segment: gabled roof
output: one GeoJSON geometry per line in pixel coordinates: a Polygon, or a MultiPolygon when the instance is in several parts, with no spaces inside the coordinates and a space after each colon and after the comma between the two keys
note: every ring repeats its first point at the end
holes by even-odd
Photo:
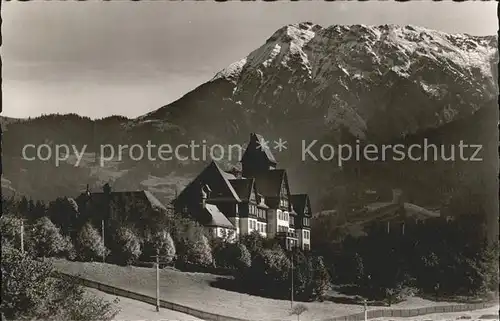
{"type": "Polygon", "coordinates": [[[307,205],[308,199],[308,195],[306,194],[295,194],[291,195],[291,200],[294,210],[299,214],[303,214],[307,205]]]}
{"type": "Polygon", "coordinates": [[[282,183],[286,175],[286,171],[283,169],[275,169],[261,172],[255,175],[255,182],[258,192],[265,197],[279,197],[281,189],[282,183]]]}
{"type": "MultiPolygon", "coordinates": [[[[139,200],[149,205],[152,209],[163,210],[168,210],[151,192],[144,190],[139,191],[133,191],[111,192],[110,195],[111,201],[119,199],[124,199],[132,201],[136,201],[139,200]]],[[[92,202],[100,202],[105,200],[105,193],[101,192],[95,192],[90,194],[90,198],[92,202]]]]}
{"type": "MultiPolygon", "coordinates": [[[[268,159],[270,161],[276,164],[277,163],[268,145],[269,144],[260,144],[262,142],[266,142],[262,135],[256,133],[252,134],[254,135],[257,142],[259,142],[259,147],[258,149],[264,152],[264,153],[268,159]]],[[[252,140],[252,136],[251,134],[251,138],[252,140]]]]}
{"type": "Polygon", "coordinates": [[[212,160],[211,166],[213,164],[219,172],[227,186],[232,195],[235,199],[236,201],[241,202],[241,201],[238,195],[229,181],[231,179],[236,179],[236,177],[232,174],[225,172],[216,162],[212,160]]]}
{"type": "Polygon", "coordinates": [[[186,186],[178,196],[177,201],[185,197],[183,196],[193,195],[189,192],[196,192],[192,190],[199,187],[200,189],[203,182],[201,178],[209,171],[212,171],[218,175],[226,188],[226,190],[219,191],[226,196],[231,198],[238,202],[241,201],[238,195],[229,181],[229,180],[237,178],[234,175],[226,172],[214,161],[212,161],[191,183],[186,186]]]}
{"type": "Polygon", "coordinates": [[[235,229],[234,225],[230,222],[227,218],[219,209],[216,205],[210,204],[206,204],[205,207],[205,212],[206,212],[210,215],[211,219],[211,221],[205,226],[216,227],[221,227],[235,229]]]}
{"type": "Polygon", "coordinates": [[[243,178],[241,179],[230,179],[229,182],[231,184],[241,200],[244,201],[248,201],[250,197],[251,194],[251,190],[254,184],[254,179],[252,178],[243,178]]]}
{"type": "Polygon", "coordinates": [[[248,145],[244,153],[242,158],[248,157],[248,153],[252,153],[256,155],[263,155],[269,162],[274,164],[275,165],[277,164],[276,160],[273,155],[268,145],[269,143],[264,139],[262,135],[255,133],[251,133],[250,136],[250,140],[248,145]],[[262,144],[262,142],[266,142],[268,144],[262,144]]]}

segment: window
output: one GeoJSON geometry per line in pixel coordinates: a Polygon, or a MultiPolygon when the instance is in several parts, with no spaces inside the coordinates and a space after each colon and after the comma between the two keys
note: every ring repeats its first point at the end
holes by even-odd
{"type": "Polygon", "coordinates": [[[308,218],[303,218],[303,225],[306,226],[310,226],[310,219],[308,218]]]}
{"type": "Polygon", "coordinates": [[[284,220],[288,221],[289,217],[289,215],[286,211],[284,214],[285,214],[284,220]]]}
{"type": "Polygon", "coordinates": [[[280,200],[280,206],[286,208],[288,208],[288,200],[283,198],[280,200]]]}
{"type": "Polygon", "coordinates": [[[294,225],[294,217],[292,216],[290,216],[290,224],[293,225],[294,225]]]}

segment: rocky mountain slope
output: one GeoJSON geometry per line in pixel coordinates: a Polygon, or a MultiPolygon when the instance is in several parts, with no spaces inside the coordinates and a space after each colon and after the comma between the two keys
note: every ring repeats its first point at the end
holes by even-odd
{"type": "Polygon", "coordinates": [[[251,132],[259,132],[272,141],[281,138],[287,142],[287,149],[275,155],[281,166],[289,168],[291,185],[295,192],[310,192],[315,209],[327,209],[351,202],[356,202],[357,194],[369,188],[382,190],[394,187],[403,188],[416,204],[437,206],[462,190],[482,190],[486,187],[495,193],[496,148],[497,140],[498,54],[496,37],[453,35],[414,26],[368,26],[360,25],[323,27],[308,22],[286,26],[278,30],[258,49],[216,74],[212,80],[199,86],[175,102],[135,119],[115,117],[94,121],[74,115],[52,115],[18,122],[8,121],[3,137],[4,191],[30,195],[35,198],[49,199],[59,195],[75,195],[88,183],[96,187],[109,180],[116,189],[149,189],[164,200],[168,199],[204,166],[203,162],[194,160],[134,161],[125,155],[101,166],[95,153],[102,144],[170,144],[174,146],[194,140],[199,143],[214,144],[245,143],[251,132]],[[336,144],[358,141],[362,144],[403,143],[417,142],[425,137],[431,142],[457,143],[461,140],[484,144],[484,161],[480,162],[385,162],[350,161],[340,167],[334,162],[303,161],[301,155],[301,141],[336,144]],[[76,168],[74,157],[57,167],[51,162],[21,160],[20,154],[23,144],[89,144],[84,160],[76,168]]]}

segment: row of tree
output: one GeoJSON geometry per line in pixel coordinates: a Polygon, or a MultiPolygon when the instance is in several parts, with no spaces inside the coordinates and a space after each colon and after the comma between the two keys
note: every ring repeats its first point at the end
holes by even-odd
{"type": "Polygon", "coordinates": [[[386,298],[393,301],[403,299],[405,295],[419,293],[435,297],[480,296],[498,289],[498,263],[499,255],[497,242],[488,241],[484,225],[476,215],[463,215],[450,222],[443,219],[432,219],[420,224],[406,224],[405,233],[397,232],[389,233],[384,229],[370,229],[367,236],[358,238],[347,237],[340,243],[340,249],[333,250],[331,244],[316,244],[315,249],[321,256],[329,253],[327,265],[337,284],[350,284],[355,286],[357,292],[375,298],[386,298]]]}
{"type": "Polygon", "coordinates": [[[78,217],[82,217],[81,208],[72,199],[60,198],[45,206],[25,200],[8,204],[7,209],[18,213],[3,216],[1,220],[2,241],[20,248],[20,228],[22,218],[26,221],[24,240],[26,251],[36,257],[63,257],[71,260],[90,261],[103,261],[124,265],[134,264],[138,261],[152,261],[153,255],[160,254],[163,262],[170,263],[181,269],[223,269],[235,275],[239,290],[279,298],[289,298],[293,279],[296,298],[306,300],[322,298],[330,284],[329,277],[322,259],[296,251],[292,254],[284,251],[275,240],[263,238],[257,233],[241,237],[240,241],[232,242],[206,236],[204,228],[193,221],[178,215],[171,214],[145,228],[143,221],[139,229],[129,220],[106,223],[105,237],[103,241],[101,227],[91,221],[79,222],[78,217]],[[292,273],[292,260],[294,265],[296,273],[292,273]]]}
{"type": "MultiPolygon", "coordinates": [[[[119,311],[114,304],[115,302],[107,302],[100,298],[88,293],[73,280],[54,278],[54,270],[50,261],[34,259],[28,252],[23,253],[4,238],[2,229],[2,256],[1,265],[2,281],[1,320],[73,320],[86,321],[101,320],[105,321],[113,319],[119,311]]],[[[44,249],[50,252],[54,247],[47,242],[38,244],[42,247],[49,245],[44,249]]]]}

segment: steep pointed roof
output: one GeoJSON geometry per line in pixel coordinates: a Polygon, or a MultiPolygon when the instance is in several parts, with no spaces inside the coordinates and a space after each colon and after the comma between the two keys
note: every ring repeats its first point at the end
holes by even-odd
{"type": "Polygon", "coordinates": [[[243,155],[242,160],[246,158],[251,153],[255,155],[260,155],[264,157],[267,161],[275,165],[277,164],[276,160],[273,155],[268,145],[269,143],[264,139],[262,135],[255,133],[250,133],[250,140],[248,145],[243,155]],[[265,141],[268,144],[264,144],[265,141]]]}
{"type": "Polygon", "coordinates": [[[215,173],[220,179],[220,181],[225,188],[225,190],[219,190],[225,196],[232,198],[237,202],[241,202],[240,198],[229,181],[229,180],[237,178],[233,175],[224,171],[217,162],[213,161],[193,180],[193,181],[184,188],[178,196],[177,199],[178,200],[188,197],[194,192],[193,189],[199,187],[203,183],[203,179],[206,174],[210,172],[215,173]]]}
{"type": "Polygon", "coordinates": [[[252,187],[253,187],[254,183],[254,179],[252,178],[244,178],[240,179],[230,179],[229,181],[238,195],[242,201],[248,201],[250,197],[252,187]]]}
{"type": "Polygon", "coordinates": [[[216,161],[212,160],[211,166],[213,164],[216,168],[220,174],[227,186],[232,195],[236,200],[236,201],[241,202],[241,200],[238,195],[237,193],[229,181],[230,180],[236,179],[236,177],[232,174],[225,172],[216,161]]]}
{"type": "Polygon", "coordinates": [[[286,175],[286,171],[283,169],[275,169],[273,170],[269,170],[261,172],[255,175],[255,181],[257,188],[258,192],[265,197],[278,197],[280,194],[282,183],[286,175]]]}
{"type": "Polygon", "coordinates": [[[291,201],[295,211],[299,214],[303,214],[308,200],[308,195],[306,194],[294,194],[292,195],[291,196],[291,201]]]}

